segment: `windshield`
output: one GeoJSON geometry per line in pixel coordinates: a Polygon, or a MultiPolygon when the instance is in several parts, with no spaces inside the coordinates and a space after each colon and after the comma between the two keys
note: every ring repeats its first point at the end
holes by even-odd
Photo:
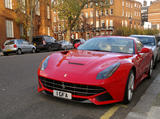
{"type": "Polygon", "coordinates": [[[150,46],[154,46],[155,44],[155,38],[153,37],[135,37],[138,38],[143,45],[150,46]]]}
{"type": "Polygon", "coordinates": [[[83,44],[78,47],[78,50],[87,50],[96,51],[109,52],[124,53],[132,54],[134,53],[133,40],[132,40],[125,38],[94,38],[92,39],[91,39],[87,41],[83,44]]]}

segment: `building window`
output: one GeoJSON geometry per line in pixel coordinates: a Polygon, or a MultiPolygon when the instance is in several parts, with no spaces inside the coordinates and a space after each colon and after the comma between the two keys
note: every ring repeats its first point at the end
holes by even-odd
{"type": "Polygon", "coordinates": [[[54,22],[56,22],[56,17],[54,17],[54,22]]]}
{"type": "Polygon", "coordinates": [[[103,10],[101,10],[101,16],[104,16],[103,10]]]}
{"type": "Polygon", "coordinates": [[[124,9],[122,9],[122,16],[124,16],[124,9]]]}
{"type": "Polygon", "coordinates": [[[113,5],[114,1],[115,0],[110,0],[110,5],[113,5]]]}
{"type": "Polygon", "coordinates": [[[106,14],[107,17],[108,15],[108,11],[107,9],[105,14],[106,14]]]}
{"type": "Polygon", "coordinates": [[[20,36],[23,37],[24,35],[24,29],[23,24],[20,24],[20,36]]]}
{"type": "Polygon", "coordinates": [[[93,2],[90,3],[90,8],[93,8],[93,2]]]}
{"type": "Polygon", "coordinates": [[[47,18],[50,19],[50,8],[51,7],[47,6],[47,18]]]}
{"type": "Polygon", "coordinates": [[[124,23],[122,19],[122,26],[124,26],[124,23]]]}
{"type": "Polygon", "coordinates": [[[14,36],[13,22],[12,20],[6,20],[6,34],[7,38],[13,38],[14,36]]]}
{"type": "Polygon", "coordinates": [[[88,12],[85,13],[86,18],[88,18],[88,12]]]}
{"type": "Polygon", "coordinates": [[[96,21],[96,27],[99,27],[99,21],[96,21]]]}
{"type": "Polygon", "coordinates": [[[108,20],[106,20],[106,28],[108,28],[108,20]]]}
{"type": "Polygon", "coordinates": [[[104,20],[101,20],[101,27],[105,28],[105,24],[104,20]]]}
{"type": "Polygon", "coordinates": [[[124,8],[124,0],[122,1],[122,5],[124,8]]]}
{"type": "Polygon", "coordinates": [[[127,28],[128,24],[127,20],[125,20],[125,21],[125,25],[127,28]]]}
{"type": "Polygon", "coordinates": [[[113,20],[110,20],[110,26],[113,27],[113,20]]]}
{"type": "Polygon", "coordinates": [[[93,18],[93,11],[90,11],[90,17],[93,18]]]}
{"type": "Polygon", "coordinates": [[[48,36],[50,36],[50,27],[48,27],[48,36]]]}
{"type": "Polygon", "coordinates": [[[96,11],[96,17],[100,16],[99,15],[99,11],[96,11]]]}
{"type": "Polygon", "coordinates": [[[113,9],[110,10],[110,15],[113,15],[113,9]]]}
{"type": "Polygon", "coordinates": [[[35,3],[36,5],[35,9],[36,13],[36,15],[40,16],[40,2],[38,1],[34,1],[38,3],[35,3]]]}
{"type": "Polygon", "coordinates": [[[5,7],[9,9],[12,9],[12,0],[5,0],[5,7]]]}

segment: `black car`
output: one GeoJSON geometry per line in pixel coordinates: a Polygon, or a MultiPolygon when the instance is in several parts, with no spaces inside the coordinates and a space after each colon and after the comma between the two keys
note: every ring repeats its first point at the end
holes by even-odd
{"type": "Polygon", "coordinates": [[[37,36],[33,37],[32,41],[33,43],[36,47],[37,52],[39,52],[41,50],[46,50],[50,51],[57,50],[61,49],[61,44],[57,42],[56,43],[56,39],[54,37],[42,35],[43,36],[37,36]]]}

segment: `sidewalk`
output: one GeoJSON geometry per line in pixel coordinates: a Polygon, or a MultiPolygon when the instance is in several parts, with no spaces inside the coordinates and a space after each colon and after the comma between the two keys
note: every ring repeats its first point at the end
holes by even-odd
{"type": "Polygon", "coordinates": [[[159,74],[144,94],[139,101],[135,106],[136,107],[133,107],[131,111],[130,111],[125,119],[160,119],[160,74],[159,74]]]}

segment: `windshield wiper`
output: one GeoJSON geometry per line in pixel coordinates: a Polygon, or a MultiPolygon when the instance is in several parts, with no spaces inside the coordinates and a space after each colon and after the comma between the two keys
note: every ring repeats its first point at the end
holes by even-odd
{"type": "Polygon", "coordinates": [[[94,51],[107,52],[113,52],[111,51],[104,50],[94,49],[86,49],[90,51],[94,51]]]}

